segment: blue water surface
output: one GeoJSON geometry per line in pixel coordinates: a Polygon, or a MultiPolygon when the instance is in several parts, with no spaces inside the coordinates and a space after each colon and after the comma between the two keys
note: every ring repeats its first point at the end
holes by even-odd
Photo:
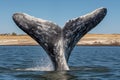
{"type": "Polygon", "coordinates": [[[68,71],[49,71],[53,69],[53,68],[52,64],[48,56],[43,49],[39,46],[0,46],[0,80],[120,80],[120,47],[118,46],[76,46],[72,52],[71,56],[70,57],[68,65],[70,66],[70,70],[68,71]]]}

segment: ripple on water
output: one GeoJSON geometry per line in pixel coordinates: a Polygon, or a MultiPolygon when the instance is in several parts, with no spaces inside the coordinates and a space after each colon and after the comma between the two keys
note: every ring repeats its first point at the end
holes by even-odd
{"type": "Polygon", "coordinates": [[[7,46],[8,47],[4,46],[0,47],[0,80],[54,80],[52,79],[57,80],[119,80],[120,78],[120,47],[108,47],[103,46],[99,47],[95,46],[96,47],[84,46],[77,46],[72,53],[71,57],[69,61],[70,69],[69,71],[50,71],[53,70],[53,69],[50,64],[51,63],[47,55],[43,50],[41,47],[37,46],[7,46]]]}

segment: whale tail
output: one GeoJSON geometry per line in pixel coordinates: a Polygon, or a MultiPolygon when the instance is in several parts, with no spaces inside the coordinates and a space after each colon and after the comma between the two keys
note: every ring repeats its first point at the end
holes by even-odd
{"type": "Polygon", "coordinates": [[[25,32],[38,42],[46,52],[49,56],[52,61],[53,65],[55,70],[69,70],[67,63],[69,59],[69,55],[70,57],[71,52],[77,43],[80,39],[81,38],[89,31],[93,28],[99,23],[100,23],[105,16],[107,11],[106,8],[100,8],[86,15],[76,18],[77,19],[70,20],[65,24],[64,28],[61,28],[56,24],[52,22],[48,21],[33,17],[24,13],[16,13],[13,15],[13,19],[16,24],[17,25],[25,32]]]}

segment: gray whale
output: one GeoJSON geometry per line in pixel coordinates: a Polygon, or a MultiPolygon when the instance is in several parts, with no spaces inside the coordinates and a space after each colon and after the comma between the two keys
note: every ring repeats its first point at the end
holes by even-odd
{"type": "Polygon", "coordinates": [[[63,28],[60,27],[56,24],[52,22],[38,18],[36,18],[27,14],[23,13],[17,13],[13,14],[13,19],[17,26],[20,28],[34,39],[39,43],[49,56],[53,64],[54,68],[54,70],[60,71],[63,70],[69,70],[67,63],[69,59],[71,52],[79,40],[89,31],[102,21],[105,16],[107,12],[107,9],[105,8],[99,8],[94,11],[90,13],[68,21],[63,28]]]}

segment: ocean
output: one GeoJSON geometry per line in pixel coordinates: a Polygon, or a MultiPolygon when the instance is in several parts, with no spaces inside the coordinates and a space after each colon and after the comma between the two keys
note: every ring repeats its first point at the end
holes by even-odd
{"type": "Polygon", "coordinates": [[[72,52],[68,63],[70,70],[68,71],[49,71],[53,69],[53,68],[52,64],[48,56],[42,48],[43,47],[37,46],[0,46],[0,80],[120,80],[120,47],[118,46],[76,46],[72,52]]]}

